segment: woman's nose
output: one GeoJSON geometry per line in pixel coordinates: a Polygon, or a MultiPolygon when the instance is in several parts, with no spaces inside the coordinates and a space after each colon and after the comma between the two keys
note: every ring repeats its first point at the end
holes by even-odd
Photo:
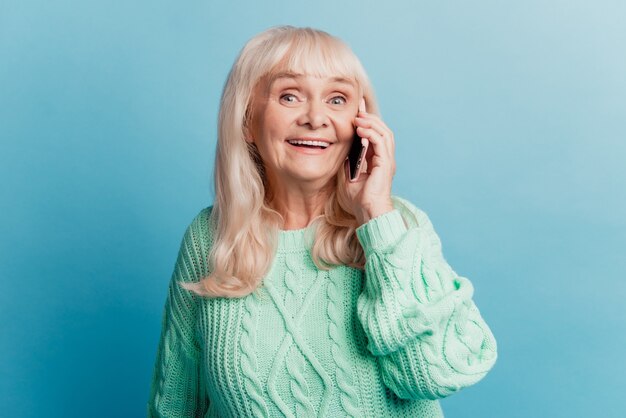
{"type": "Polygon", "coordinates": [[[299,119],[299,125],[309,125],[313,129],[318,129],[327,126],[329,118],[323,103],[320,103],[316,101],[309,101],[304,107],[303,112],[299,119]]]}

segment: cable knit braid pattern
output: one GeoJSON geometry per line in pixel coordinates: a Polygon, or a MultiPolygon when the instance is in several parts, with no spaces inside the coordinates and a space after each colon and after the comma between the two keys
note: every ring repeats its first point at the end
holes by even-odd
{"type": "Polygon", "coordinates": [[[200,298],[179,286],[179,282],[198,281],[209,273],[207,258],[212,241],[210,221],[211,207],[203,209],[195,218],[185,232],[168,290],[147,409],[149,417],[444,417],[438,400],[478,381],[493,367],[497,356],[495,339],[473,301],[473,287],[469,280],[456,274],[443,258],[440,241],[425,213],[405,200],[394,197],[395,209],[368,222],[356,230],[366,255],[365,271],[342,266],[325,271],[316,267],[310,255],[312,227],[298,230],[280,231],[278,247],[270,269],[259,289],[244,298],[200,298]]]}

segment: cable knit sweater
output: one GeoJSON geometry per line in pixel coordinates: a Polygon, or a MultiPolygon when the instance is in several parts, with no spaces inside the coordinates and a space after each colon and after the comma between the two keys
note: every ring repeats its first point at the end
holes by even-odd
{"type": "Polygon", "coordinates": [[[178,286],[179,281],[197,281],[208,274],[207,256],[212,240],[209,225],[210,207],[202,210],[186,230],[170,284],[162,321],[162,328],[147,409],[148,417],[442,417],[438,400],[478,381],[490,370],[496,359],[496,341],[472,300],[473,288],[469,280],[456,274],[443,258],[440,241],[425,213],[408,202],[394,197],[394,210],[371,220],[357,229],[357,236],[366,253],[365,271],[342,266],[327,271],[316,268],[309,254],[312,227],[298,230],[280,231],[278,248],[271,268],[258,291],[242,298],[201,298],[178,286]]]}

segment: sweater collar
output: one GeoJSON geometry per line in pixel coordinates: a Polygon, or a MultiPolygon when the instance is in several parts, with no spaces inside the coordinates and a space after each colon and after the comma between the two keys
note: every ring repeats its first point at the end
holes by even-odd
{"type": "Polygon", "coordinates": [[[292,230],[279,230],[278,237],[278,252],[290,252],[310,249],[312,245],[315,231],[314,227],[310,225],[304,228],[292,230]]]}

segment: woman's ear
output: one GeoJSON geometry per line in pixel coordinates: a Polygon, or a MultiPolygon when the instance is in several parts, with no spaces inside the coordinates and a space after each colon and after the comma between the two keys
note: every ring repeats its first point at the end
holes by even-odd
{"type": "Polygon", "coordinates": [[[254,139],[251,133],[249,128],[246,123],[242,128],[243,132],[243,136],[244,140],[248,143],[254,143],[254,139]]]}
{"type": "Polygon", "coordinates": [[[247,143],[254,143],[254,139],[251,130],[250,125],[252,117],[252,110],[251,105],[248,105],[245,112],[244,117],[243,126],[242,124],[243,136],[244,138],[247,143]]]}

